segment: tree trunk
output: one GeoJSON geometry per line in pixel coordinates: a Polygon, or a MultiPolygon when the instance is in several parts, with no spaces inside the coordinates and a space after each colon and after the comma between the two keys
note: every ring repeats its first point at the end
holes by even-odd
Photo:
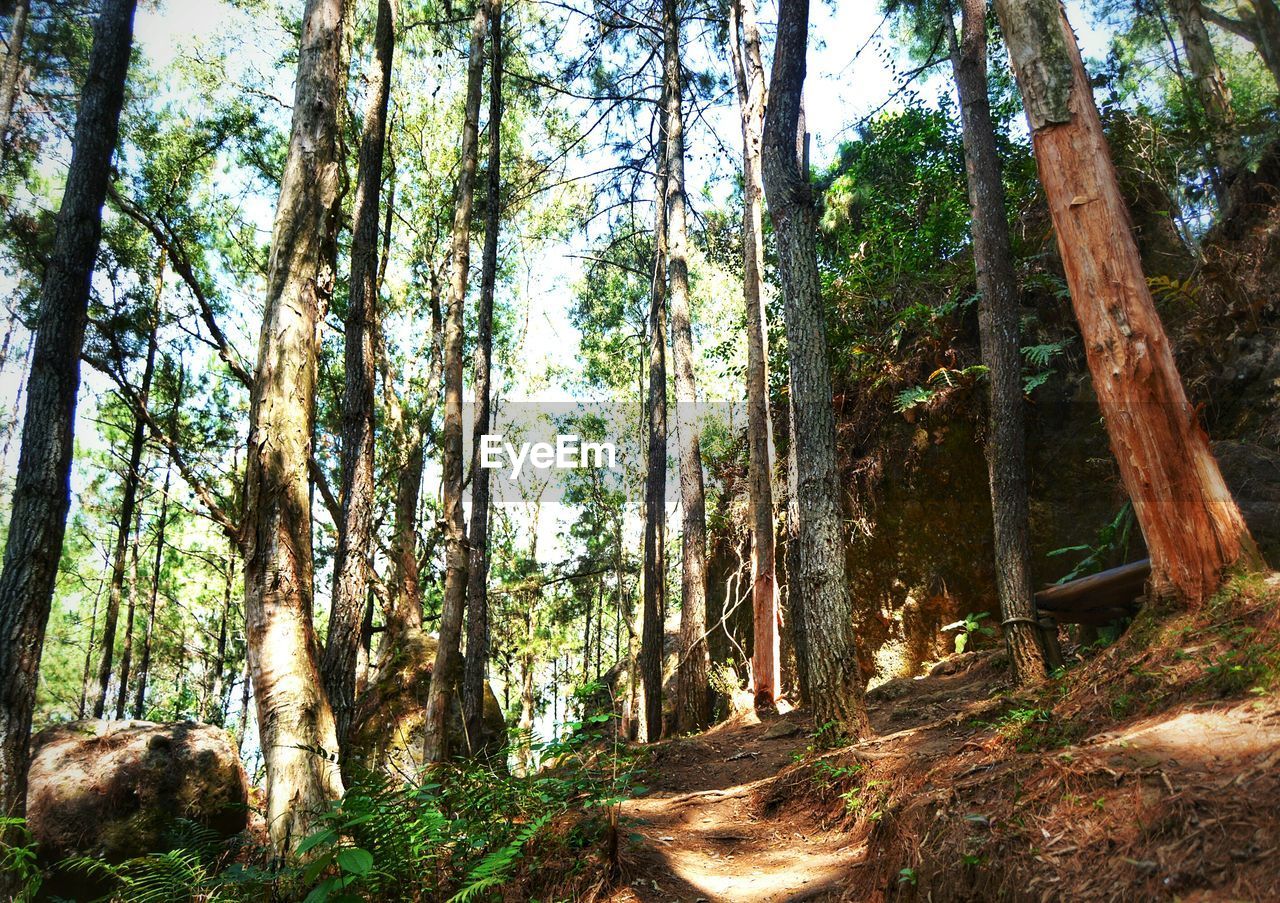
{"type": "Polygon", "coordinates": [[[424,460],[423,440],[420,432],[412,439],[399,468],[396,488],[392,550],[392,581],[384,635],[380,653],[380,673],[406,634],[422,628],[422,604],[418,570],[417,549],[417,512],[424,460]]]}
{"type": "Polygon", "coordinates": [[[1280,90],[1280,4],[1275,0],[1242,0],[1235,9],[1241,18],[1233,18],[1217,11],[1210,5],[1200,5],[1199,11],[1203,18],[1220,27],[1253,43],[1280,90]]]}
{"type": "Polygon", "coordinates": [[[125,634],[123,640],[115,708],[115,720],[124,720],[127,703],[134,638],[133,638],[138,596],[139,558],[139,547],[142,541],[142,527],[141,508],[135,514],[134,540],[130,548],[130,571],[128,583],[128,603],[125,634]]]}
{"type": "Polygon", "coordinates": [[[752,550],[753,649],[752,662],[753,690],[757,709],[773,708],[780,687],[780,648],[773,489],[774,447],[769,411],[767,321],[762,288],[764,267],[762,208],[763,185],[761,146],[766,90],[754,0],[731,0],[729,14],[729,42],[738,92],[743,143],[743,218],[742,237],[747,336],[748,483],[752,550]]]}
{"type": "Polygon", "coordinates": [[[679,10],[677,0],[663,0],[665,106],[667,171],[665,184],[668,225],[668,269],[682,506],[682,598],[680,622],[680,656],[677,670],[676,727],[681,734],[702,729],[710,720],[709,661],[706,639],[706,536],[705,495],[700,447],[687,257],[687,220],[684,167],[685,152],[682,95],[679,10]]]}
{"type": "Polygon", "coordinates": [[[649,347],[648,438],[644,503],[643,575],[643,597],[640,631],[640,649],[637,659],[640,681],[636,711],[639,723],[638,740],[656,743],[662,733],[662,668],[666,601],[665,526],[666,517],[667,429],[666,309],[667,279],[667,162],[665,125],[660,125],[657,163],[659,171],[655,207],[655,244],[653,278],[649,316],[649,347]]]}
{"type": "Polygon", "coordinates": [[[795,662],[796,684],[800,701],[803,705],[812,706],[813,698],[809,681],[809,649],[804,612],[804,595],[800,588],[800,575],[803,571],[801,559],[802,548],[799,537],[798,480],[798,464],[796,456],[796,424],[793,400],[788,393],[787,497],[786,546],[784,558],[786,570],[786,596],[791,638],[795,662]]]}
{"type": "MultiPolygon", "coordinates": [[[[146,691],[149,678],[160,580],[163,571],[166,532],[173,460],[171,453],[166,460],[165,473],[161,493],[160,507],[156,530],[155,550],[153,560],[147,619],[143,639],[132,717],[139,720],[144,717],[146,691]]],[[[170,436],[177,436],[179,409],[185,386],[185,368],[179,359],[177,386],[169,416],[168,432],[170,436]]]]}
{"type": "Polygon", "coordinates": [[[474,389],[473,456],[471,468],[471,519],[469,525],[469,579],[467,603],[467,651],[462,696],[467,738],[477,738],[481,734],[490,642],[487,585],[489,560],[488,543],[490,496],[490,472],[478,464],[481,441],[491,428],[491,383],[493,332],[493,308],[497,269],[498,242],[501,223],[501,171],[502,71],[503,59],[501,6],[495,6],[489,25],[491,50],[488,123],[489,141],[487,171],[485,226],[474,364],[474,389]]]}
{"type": "MultiPolygon", "coordinates": [[[[0,813],[14,818],[24,815],[30,733],[40,657],[60,559],[69,505],[74,422],[91,279],[100,239],[102,214],[118,131],[131,47],[136,0],[104,0],[94,30],[93,45],[77,118],[66,185],[42,285],[20,454],[0,582],[0,757],[0,813]]],[[[13,888],[10,878],[0,878],[0,895],[13,888]]]]}
{"type": "Polygon", "coordinates": [[[1024,685],[1047,677],[1036,618],[1030,565],[1029,510],[1018,308],[1018,292],[1008,229],[1004,190],[988,93],[986,23],[987,0],[960,0],[962,24],[958,40],[949,7],[946,12],[946,27],[960,107],[972,227],[973,249],[979,292],[979,326],[982,357],[988,369],[988,409],[986,450],[993,517],[996,580],[1004,635],[1016,684],[1024,685]]]}
{"type": "Polygon", "coordinates": [[[371,553],[374,487],[376,356],[374,346],[378,319],[379,210],[395,37],[396,0],[379,0],[374,42],[375,57],[369,73],[369,105],[365,115],[359,152],[351,257],[350,297],[345,326],[345,365],[341,453],[341,514],[334,568],[335,574],[327,639],[320,668],[333,711],[340,755],[345,755],[354,703],[362,621],[370,592],[369,558],[371,553]]]}
{"type": "Polygon", "coordinates": [[[106,585],[107,581],[105,577],[99,580],[98,588],[95,593],[91,614],[90,630],[85,652],[81,681],[81,690],[76,717],[83,720],[86,716],[88,703],[92,690],[92,655],[95,643],[98,612],[102,592],[106,585]]]}
{"type": "Polygon", "coordinates": [[[261,747],[267,774],[267,824],[276,853],[285,855],[310,832],[315,811],[343,794],[342,782],[334,760],[337,744],[333,713],[321,684],[313,622],[313,572],[309,473],[316,390],[318,317],[333,284],[321,278],[333,203],[338,191],[337,133],[342,97],[343,0],[308,0],[303,17],[293,121],[273,233],[266,302],[251,403],[250,441],[245,482],[244,542],[246,639],[257,707],[261,747]]]}
{"type": "MultiPolygon", "coordinates": [[[[1177,23],[1198,98],[1204,111],[1208,133],[1219,172],[1218,185],[1228,182],[1241,165],[1243,149],[1237,136],[1231,93],[1220,67],[1206,27],[1202,17],[1200,0],[1169,0],[1170,8],[1177,23]]],[[[1219,201],[1225,201],[1225,193],[1219,190],[1219,201]]]]}
{"type": "MultiPolygon", "coordinates": [[[[93,718],[104,718],[113,663],[116,632],[125,581],[130,537],[133,526],[142,457],[147,433],[145,416],[139,412],[135,417],[126,469],[123,478],[122,498],[118,516],[119,520],[102,634],[101,649],[93,707],[93,718]]],[[[157,347],[158,318],[151,326],[143,372],[138,397],[138,403],[145,412],[152,383],[157,347]]],[[[163,273],[164,257],[162,252],[159,269],[163,273]]]]}
{"type": "Polygon", "coordinates": [[[206,691],[201,717],[202,721],[220,726],[225,723],[226,709],[224,701],[226,658],[229,622],[233,608],[233,584],[236,571],[235,544],[230,542],[224,566],[224,583],[223,602],[213,663],[206,678],[206,691]]]}
{"type": "Polygon", "coordinates": [[[1278,89],[1280,89],[1280,4],[1275,0],[1251,0],[1254,12],[1254,28],[1257,35],[1256,45],[1275,81],[1278,89]]]}
{"type": "Polygon", "coordinates": [[[809,0],[781,0],[770,96],[763,139],[763,173],[777,239],[780,275],[785,299],[791,391],[794,407],[794,443],[797,467],[796,508],[801,571],[790,590],[803,594],[804,634],[807,642],[809,680],[816,722],[856,739],[869,731],[854,632],[854,615],[844,571],[844,550],[838,493],[832,388],[815,246],[818,223],[811,189],[796,148],[805,65],[809,0]]]}
{"type": "Polygon", "coordinates": [[[452,268],[449,300],[445,321],[443,364],[444,388],[444,412],[442,452],[442,514],[446,543],[446,572],[437,651],[425,717],[424,761],[431,763],[443,762],[448,755],[446,722],[449,702],[460,678],[460,644],[468,577],[467,539],[462,506],[463,482],[463,434],[462,415],[464,306],[470,266],[470,230],[478,152],[478,124],[482,85],[485,37],[491,13],[500,15],[501,0],[480,0],[473,15],[460,158],[451,247],[452,268]]]}
{"type": "Polygon", "coordinates": [[[7,39],[7,48],[0,76],[0,163],[4,160],[8,145],[7,141],[17,97],[22,67],[22,54],[24,47],[29,9],[29,0],[16,0],[12,16],[10,32],[7,39]]]}
{"type": "Polygon", "coordinates": [[[1220,584],[1226,568],[1237,563],[1253,566],[1261,560],[1244,520],[1221,475],[1206,436],[1188,402],[1145,278],[1098,114],[1073,34],[1058,0],[997,0],[996,5],[1026,108],[1041,180],[1044,186],[1097,396],[1117,462],[1151,555],[1153,589],[1157,595],[1171,595],[1190,607],[1203,603],[1220,584]]]}

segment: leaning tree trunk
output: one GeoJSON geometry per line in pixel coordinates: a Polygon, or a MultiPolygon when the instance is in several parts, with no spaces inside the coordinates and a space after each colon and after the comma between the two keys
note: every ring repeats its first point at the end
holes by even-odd
{"type": "Polygon", "coordinates": [[[29,9],[29,0],[16,0],[12,16],[10,32],[7,39],[7,49],[0,75],[0,163],[5,159],[8,135],[16,102],[22,67],[22,52],[24,47],[29,9]]]}
{"type": "MultiPolygon", "coordinates": [[[[100,242],[102,213],[118,131],[132,41],[135,0],[104,0],[96,23],[87,76],[79,108],[65,189],[41,290],[20,453],[0,582],[0,815],[19,818],[24,814],[30,733],[39,665],[63,541],[69,504],[74,422],[92,272],[100,242]]],[[[0,894],[13,888],[10,877],[0,877],[0,894]]]]}
{"type": "Polygon", "coordinates": [[[468,559],[462,503],[463,487],[463,431],[462,416],[464,304],[470,267],[470,231],[478,150],[478,125],[482,86],[485,36],[490,15],[500,14],[501,0],[479,0],[472,22],[460,163],[452,236],[452,264],[450,292],[445,322],[443,370],[444,382],[444,412],[442,452],[442,515],[446,540],[444,597],[441,612],[438,649],[429,690],[425,720],[424,761],[442,763],[448,755],[446,722],[449,703],[459,678],[461,629],[466,601],[468,559]]]}
{"type": "MultiPolygon", "coordinates": [[[[1219,183],[1229,181],[1242,164],[1243,150],[1236,133],[1234,112],[1231,93],[1219,64],[1202,16],[1200,0],[1170,0],[1170,8],[1177,23],[1198,98],[1204,111],[1208,133],[1219,172],[1219,183]]],[[[1220,191],[1220,201],[1225,200],[1220,191]]]]}
{"type": "Polygon", "coordinates": [[[986,23],[987,0],[961,0],[962,31],[958,41],[948,8],[946,25],[959,100],[972,224],[973,249],[979,292],[979,326],[982,357],[988,369],[988,412],[986,449],[993,516],[995,565],[1003,631],[1016,684],[1028,684],[1048,676],[1036,616],[1030,564],[1029,511],[1018,310],[1018,291],[1008,230],[1004,189],[988,93],[986,23]]]}
{"type": "Polygon", "coordinates": [[[395,36],[395,0],[379,0],[374,42],[375,56],[369,75],[369,106],[365,116],[359,152],[351,257],[350,297],[345,327],[345,379],[342,421],[341,512],[328,634],[320,667],[333,711],[339,748],[345,756],[354,705],[362,623],[368,606],[374,494],[375,338],[378,318],[377,283],[379,264],[379,209],[395,36]]]}
{"type": "Polygon", "coordinates": [[[1204,602],[1221,583],[1225,569],[1234,564],[1259,564],[1258,550],[1210,450],[1207,437],[1185,395],[1171,349],[1148,288],[1099,117],[1073,33],[1058,0],[997,0],[996,6],[1024,100],[1041,181],[1044,186],[1093,381],[1113,451],[1151,555],[1153,591],[1194,607],[1204,602]]]}
{"type": "MultiPolygon", "coordinates": [[[[125,580],[130,536],[133,526],[142,459],[147,432],[144,416],[152,383],[157,347],[158,322],[152,324],[138,397],[138,404],[142,410],[136,414],[130,441],[130,449],[123,478],[122,493],[102,635],[97,681],[93,698],[93,717],[100,719],[104,717],[113,665],[116,633],[125,580]]],[[[164,269],[162,254],[160,268],[164,269]]]]}
{"type": "Polygon", "coordinates": [[[675,721],[679,733],[703,729],[710,721],[709,669],[710,665],[706,636],[706,537],[705,494],[700,447],[687,258],[687,220],[684,166],[685,155],[678,0],[663,0],[665,109],[667,170],[665,190],[668,221],[668,266],[682,507],[682,566],[679,664],[677,670],[675,721]]]}
{"type": "Polygon", "coordinates": [[[729,43],[739,98],[743,148],[743,218],[742,237],[747,336],[748,485],[752,547],[753,652],[752,659],[753,690],[757,709],[772,708],[779,693],[781,667],[773,489],[774,452],[768,393],[767,321],[762,290],[764,266],[762,202],[763,188],[761,145],[766,92],[754,0],[731,0],[729,12],[729,43]]]}
{"type": "Polygon", "coordinates": [[[644,527],[642,572],[643,594],[637,667],[640,673],[639,695],[636,714],[639,720],[638,739],[645,743],[659,740],[662,732],[662,672],[666,599],[666,568],[665,545],[667,454],[667,393],[666,330],[667,275],[666,126],[660,124],[657,158],[659,173],[655,205],[653,277],[648,318],[649,340],[648,437],[644,499],[644,527]]]}
{"type": "Polygon", "coordinates": [[[261,746],[267,774],[267,825],[276,853],[287,854],[311,831],[315,811],[343,794],[342,781],[336,764],[337,740],[333,713],[321,683],[313,621],[313,570],[309,473],[316,390],[318,313],[333,285],[320,277],[327,267],[323,255],[339,178],[337,135],[341,105],[344,5],[342,0],[308,0],[304,11],[292,126],[273,233],[265,309],[253,390],[244,502],[245,608],[247,650],[254,683],[261,746]]]}
{"type": "Polygon", "coordinates": [[[490,67],[485,231],[481,268],[481,284],[477,318],[477,336],[474,357],[474,386],[473,455],[471,469],[471,519],[469,525],[469,580],[467,598],[467,653],[464,669],[462,700],[467,737],[471,743],[481,735],[490,643],[487,584],[489,564],[488,539],[490,508],[490,472],[480,465],[479,451],[483,437],[491,428],[491,385],[493,330],[493,308],[497,269],[498,242],[501,223],[501,129],[503,107],[502,92],[502,10],[495,6],[490,21],[490,67]]]}
{"type": "Polygon", "coordinates": [[[796,508],[801,571],[789,590],[803,594],[809,680],[816,721],[851,737],[860,737],[869,731],[854,631],[854,615],[844,570],[844,546],[841,528],[831,380],[815,245],[818,223],[811,187],[796,148],[804,76],[808,21],[808,0],[781,0],[770,94],[763,140],[763,166],[766,191],[777,238],[779,267],[785,300],[791,389],[794,408],[794,442],[797,467],[796,508]]]}
{"type": "Polygon", "coordinates": [[[1280,4],[1275,0],[1242,0],[1235,9],[1240,18],[1234,18],[1219,12],[1210,5],[1200,5],[1199,12],[1205,20],[1252,43],[1270,72],[1276,84],[1280,90],[1280,4]]]}

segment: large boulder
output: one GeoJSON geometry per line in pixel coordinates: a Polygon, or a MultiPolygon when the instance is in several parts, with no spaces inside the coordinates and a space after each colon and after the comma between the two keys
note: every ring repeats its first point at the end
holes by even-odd
{"type": "MultiPolygon", "coordinates": [[[[380,664],[376,678],[357,700],[353,722],[348,765],[356,770],[382,771],[403,776],[415,774],[422,766],[426,703],[438,646],[436,638],[419,629],[409,631],[397,640],[394,653],[380,664]]],[[[486,681],[484,707],[480,735],[470,745],[466,736],[457,693],[451,699],[447,719],[448,746],[453,755],[465,756],[469,748],[474,748],[476,758],[488,760],[498,767],[505,767],[506,725],[498,700],[486,681]]]]}
{"type": "Polygon", "coordinates": [[[234,742],[225,730],[207,724],[87,720],[51,726],[33,736],[27,800],[27,821],[43,859],[52,863],[69,856],[88,856],[115,862],[173,848],[179,820],[194,822],[226,838],[245,829],[248,817],[248,783],[234,742]]]}

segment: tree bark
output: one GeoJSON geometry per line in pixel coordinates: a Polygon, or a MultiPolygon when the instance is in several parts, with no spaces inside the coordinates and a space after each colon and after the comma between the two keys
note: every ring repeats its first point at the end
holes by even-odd
{"type": "Polygon", "coordinates": [[[1251,566],[1261,562],[1257,548],[1223,478],[1195,413],[1188,402],[1145,278],[1114,168],[1074,35],[1058,0],[997,0],[996,5],[1028,116],[1040,178],[1044,186],[1092,377],[1115,457],[1151,554],[1153,592],[1174,597],[1186,606],[1199,606],[1219,587],[1226,568],[1236,564],[1251,566]]]}
{"type": "Polygon", "coordinates": [[[491,428],[491,386],[494,296],[497,272],[498,241],[501,224],[501,129],[503,108],[502,89],[502,10],[496,5],[490,19],[490,68],[485,232],[481,268],[481,284],[477,317],[477,336],[474,357],[474,386],[473,455],[471,467],[471,519],[469,525],[469,581],[467,599],[467,653],[464,670],[462,699],[467,738],[478,738],[481,733],[490,644],[487,584],[489,563],[488,540],[490,509],[490,472],[480,466],[479,452],[482,438],[491,428]]]}
{"type": "MultiPolygon", "coordinates": [[[[1177,23],[1188,63],[1191,69],[1197,96],[1205,113],[1207,129],[1219,172],[1218,184],[1227,183],[1240,167],[1243,157],[1243,149],[1236,135],[1235,117],[1230,90],[1220,67],[1202,16],[1200,0],[1169,0],[1170,8],[1177,23]]],[[[1224,193],[1219,191],[1220,201],[1224,200],[1224,193]]]]}
{"type": "MultiPolygon", "coordinates": [[[[155,550],[153,559],[147,618],[146,622],[132,714],[134,720],[144,718],[146,692],[150,670],[159,588],[164,562],[165,540],[173,463],[171,453],[166,457],[165,474],[161,491],[160,507],[156,530],[155,550]]],[[[177,386],[169,416],[168,435],[176,438],[180,405],[185,386],[185,367],[179,359],[177,386]]]]}
{"type": "Polygon", "coordinates": [[[1280,4],[1275,0],[1243,0],[1237,6],[1238,19],[1222,14],[1209,5],[1201,5],[1200,11],[1204,19],[1221,28],[1246,39],[1254,45],[1280,90],[1280,4]]]}
{"type": "Polygon", "coordinates": [[[0,162],[4,161],[8,145],[7,140],[18,93],[18,89],[22,68],[22,54],[24,47],[29,10],[29,0],[16,0],[12,16],[10,32],[7,39],[7,48],[0,76],[0,162]]]}
{"type": "Polygon", "coordinates": [[[640,649],[637,659],[640,681],[636,712],[639,723],[638,740],[656,743],[662,733],[662,669],[666,599],[665,524],[666,520],[667,430],[666,304],[667,300],[667,161],[665,124],[660,124],[657,160],[659,173],[655,205],[653,278],[648,319],[649,338],[648,436],[644,504],[644,528],[642,573],[643,591],[640,631],[640,649]]]}
{"type": "Polygon", "coordinates": [[[288,854],[310,831],[315,811],[343,794],[342,782],[334,760],[337,743],[333,713],[321,684],[313,622],[313,570],[309,476],[316,390],[318,317],[332,290],[323,253],[335,223],[330,212],[339,188],[338,125],[344,100],[342,93],[343,0],[307,0],[303,18],[292,127],[273,233],[264,317],[251,401],[250,439],[245,484],[244,534],[246,634],[267,783],[267,824],[277,854],[288,854]]]}
{"type": "Polygon", "coordinates": [[[988,369],[988,407],[986,451],[993,516],[996,581],[1004,635],[1016,684],[1025,685],[1047,677],[1034,604],[1030,563],[1029,510],[1018,307],[1018,290],[1009,235],[1002,176],[988,94],[986,23],[987,0],[960,0],[961,34],[957,39],[949,3],[945,19],[952,66],[959,99],[972,227],[973,251],[979,291],[979,327],[982,358],[988,369]]]}
{"type": "Polygon", "coordinates": [[[341,467],[341,514],[334,568],[335,572],[327,639],[320,670],[333,711],[340,756],[345,756],[355,699],[357,665],[364,612],[368,606],[374,496],[375,413],[376,354],[374,346],[378,319],[379,211],[396,27],[396,0],[379,0],[374,42],[374,58],[369,74],[369,105],[365,115],[359,152],[351,257],[350,297],[345,326],[345,375],[342,422],[341,467]]]}
{"type": "Polygon", "coordinates": [[[684,166],[685,149],[683,116],[679,11],[677,0],[663,0],[666,151],[667,260],[680,468],[682,520],[682,562],[680,635],[680,656],[677,671],[675,721],[678,732],[686,733],[703,729],[710,720],[709,657],[706,639],[706,537],[705,492],[701,458],[687,260],[687,218],[684,166]]]}
{"type": "Polygon", "coordinates": [[[854,632],[854,615],[844,571],[844,550],[838,493],[832,388],[816,254],[817,216],[811,189],[796,148],[804,77],[808,22],[808,0],[781,0],[770,94],[763,141],[763,167],[765,186],[777,237],[779,266],[785,302],[797,472],[796,504],[801,573],[790,589],[803,594],[804,633],[808,648],[808,669],[815,719],[820,726],[830,724],[838,733],[857,738],[869,732],[854,632]]]}
{"type": "MultiPolygon", "coordinates": [[[[24,815],[30,734],[39,664],[63,542],[69,504],[74,422],[92,272],[100,242],[102,213],[118,130],[131,47],[136,0],[104,0],[94,30],[93,48],[77,117],[67,181],[41,291],[21,445],[0,582],[0,759],[0,814],[16,818],[24,815]]],[[[1,877],[0,894],[14,889],[11,877],[1,877]]]]}
{"type": "Polygon", "coordinates": [[[743,144],[743,216],[742,237],[747,346],[748,479],[752,553],[753,646],[752,665],[753,690],[757,709],[772,709],[779,693],[781,667],[773,489],[774,451],[771,419],[769,414],[767,320],[762,289],[764,267],[762,201],[763,193],[761,147],[766,91],[754,0],[731,0],[729,14],[729,42],[738,93],[743,144]]]}
{"type": "MultiPolygon", "coordinates": [[[[113,664],[115,640],[128,560],[129,542],[133,526],[142,457],[147,433],[145,416],[139,412],[135,416],[126,468],[123,477],[122,495],[118,516],[118,525],[101,640],[101,649],[96,686],[93,698],[93,718],[104,718],[113,664]]],[[[152,322],[138,396],[138,403],[144,411],[147,405],[153,377],[157,345],[158,322],[152,322]]],[[[159,270],[163,271],[164,261],[162,253],[159,270]]]]}
{"type": "Polygon", "coordinates": [[[479,0],[472,22],[460,162],[452,235],[450,291],[446,313],[443,358],[444,394],[444,417],[442,441],[442,515],[446,541],[444,598],[441,613],[438,646],[425,717],[424,761],[431,763],[443,762],[449,754],[446,727],[449,699],[457,688],[461,655],[460,644],[468,577],[468,559],[466,533],[462,507],[463,483],[463,432],[462,415],[464,306],[470,266],[470,232],[478,151],[478,125],[481,96],[485,37],[490,16],[500,10],[501,0],[479,0]]]}

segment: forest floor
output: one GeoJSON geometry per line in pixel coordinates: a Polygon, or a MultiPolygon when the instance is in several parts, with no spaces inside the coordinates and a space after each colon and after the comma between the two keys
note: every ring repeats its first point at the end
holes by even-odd
{"type": "Polygon", "coordinates": [[[875,737],[840,749],[815,749],[811,723],[798,711],[765,720],[743,714],[700,735],[668,741],[653,748],[647,769],[648,793],[624,804],[623,878],[607,898],[612,903],[868,900],[1257,900],[1280,899],[1280,650],[1280,579],[1237,586],[1228,599],[1198,616],[1142,617],[1119,642],[1077,664],[1065,677],[1033,692],[1010,692],[1002,654],[992,649],[950,657],[922,678],[890,680],[868,694],[875,737]]]}

